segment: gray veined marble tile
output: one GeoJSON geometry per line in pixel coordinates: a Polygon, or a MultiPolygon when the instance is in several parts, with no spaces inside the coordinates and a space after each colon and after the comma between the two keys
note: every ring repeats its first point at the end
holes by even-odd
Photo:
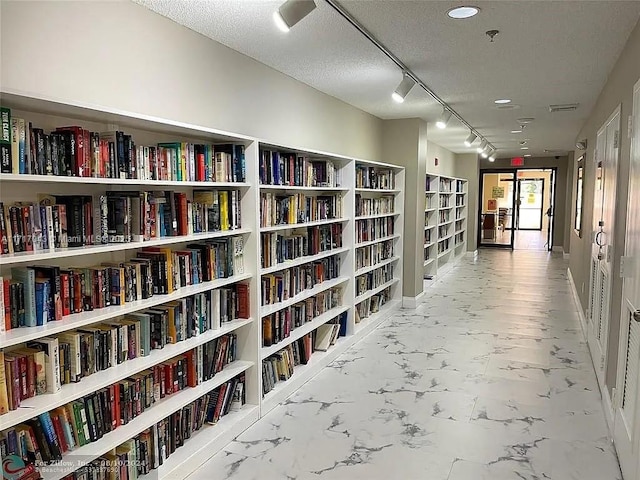
{"type": "Polygon", "coordinates": [[[202,466],[189,480],[389,480],[621,480],[615,453],[610,443],[595,375],[566,277],[566,260],[543,252],[482,252],[476,260],[466,259],[430,286],[418,309],[398,311],[253,426],[202,466]]]}

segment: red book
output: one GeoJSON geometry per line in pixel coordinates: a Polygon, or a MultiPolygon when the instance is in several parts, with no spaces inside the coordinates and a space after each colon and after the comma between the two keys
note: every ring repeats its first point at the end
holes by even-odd
{"type": "Polygon", "coordinates": [[[69,449],[59,417],[59,416],[52,412],[51,411],[50,416],[57,438],[60,444],[61,452],[64,453],[69,450],[69,449]]]}
{"type": "Polygon", "coordinates": [[[195,350],[190,350],[184,354],[186,358],[187,362],[187,385],[190,387],[197,387],[197,370],[195,350]]]}
{"type": "Polygon", "coordinates": [[[83,149],[83,175],[80,176],[88,177],[92,177],[92,169],[91,160],[92,152],[90,134],[89,130],[84,129],[82,130],[83,138],[83,143],[82,141],[83,149]]]}
{"type": "Polygon", "coordinates": [[[27,251],[33,251],[33,242],[31,224],[30,214],[30,210],[28,206],[24,206],[20,208],[21,213],[21,217],[24,235],[24,243],[27,251]]]}
{"type": "Polygon", "coordinates": [[[249,286],[246,282],[237,284],[238,304],[238,317],[244,319],[250,318],[250,311],[249,286]]]}
{"type": "Polygon", "coordinates": [[[173,378],[173,363],[167,363],[169,362],[163,364],[164,370],[164,375],[165,395],[171,395],[173,392],[173,387],[174,383],[173,378]]]}
{"type": "Polygon", "coordinates": [[[198,153],[196,157],[197,167],[197,176],[196,180],[199,181],[204,181],[206,180],[205,175],[205,157],[204,153],[198,153]]]}
{"type": "Polygon", "coordinates": [[[66,273],[61,273],[60,276],[61,287],[62,309],[62,315],[67,316],[71,314],[71,300],[69,280],[69,275],[66,273]]]}
{"type": "Polygon", "coordinates": [[[221,411],[224,401],[226,390],[228,387],[228,382],[221,385],[217,402],[214,412],[213,421],[216,422],[219,420],[221,411]]]}
{"type": "Polygon", "coordinates": [[[3,311],[4,318],[5,330],[8,331],[11,329],[11,314],[10,291],[10,281],[7,279],[3,279],[3,286],[4,308],[4,313],[3,311]]]}
{"type": "Polygon", "coordinates": [[[187,199],[186,194],[182,193],[175,193],[176,200],[176,204],[178,213],[178,235],[183,236],[188,235],[188,222],[187,203],[187,199]]]}

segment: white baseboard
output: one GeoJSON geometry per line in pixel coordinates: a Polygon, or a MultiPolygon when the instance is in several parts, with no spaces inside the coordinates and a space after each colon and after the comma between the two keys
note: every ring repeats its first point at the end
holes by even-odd
{"type": "Polygon", "coordinates": [[[403,308],[412,309],[416,309],[420,304],[422,299],[426,293],[424,290],[421,293],[414,297],[402,297],[402,306],[403,308]]]}
{"type": "Polygon", "coordinates": [[[467,251],[466,254],[467,257],[476,258],[478,255],[478,251],[477,249],[473,251],[467,251]]]}
{"type": "Polygon", "coordinates": [[[587,320],[583,310],[577,290],[570,269],[567,269],[568,277],[570,283],[572,295],[578,312],[582,329],[583,335],[590,351],[590,357],[592,361],[592,365],[596,376],[603,403],[603,407],[606,420],[609,430],[610,436],[613,437],[614,413],[612,401],[607,388],[602,378],[598,375],[598,371],[597,367],[593,361],[593,355],[591,355],[591,348],[589,345],[587,326],[587,320]]]}

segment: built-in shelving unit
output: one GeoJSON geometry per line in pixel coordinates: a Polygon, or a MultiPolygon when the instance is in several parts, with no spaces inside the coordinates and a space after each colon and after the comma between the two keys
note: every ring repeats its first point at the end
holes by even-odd
{"type": "Polygon", "coordinates": [[[426,183],[424,257],[424,271],[425,279],[431,280],[447,266],[451,266],[466,251],[467,180],[439,175],[426,174],[426,183]]]}
{"type": "MultiPolygon", "coordinates": [[[[180,412],[191,415],[204,400],[233,387],[218,418],[200,426],[156,468],[141,478],[184,478],[217,451],[287,397],[399,307],[402,291],[404,169],[397,166],[262,142],[249,137],[190,124],[4,93],[1,106],[10,108],[12,117],[24,119],[45,134],[70,124],[92,132],[126,132],[134,148],[123,157],[134,163],[145,147],[177,142],[186,156],[167,157],[186,172],[201,166],[195,146],[208,145],[225,152],[238,181],[195,181],[189,176],[156,181],[139,169],[131,178],[105,178],[94,172],[96,176],[66,176],[0,172],[0,201],[5,207],[32,204],[39,211],[41,201],[69,196],[86,199],[83,229],[92,221],[95,238],[82,240],[83,246],[43,248],[0,254],[0,277],[8,280],[19,271],[53,266],[73,276],[99,264],[126,275],[126,283],[98,283],[116,304],[93,308],[94,282],[77,283],[80,301],[79,310],[54,321],[38,321],[37,326],[14,325],[0,320],[0,361],[34,354],[21,352],[27,343],[56,337],[61,345],[80,331],[84,334],[142,316],[145,312],[176,309],[166,324],[169,342],[113,364],[106,362],[124,348],[124,330],[108,334],[111,343],[91,353],[106,363],[73,382],[64,381],[58,390],[20,398],[20,406],[0,415],[0,440],[24,423],[73,403],[83,403],[109,389],[147,375],[147,382],[168,363],[190,377],[188,383],[154,402],[120,426],[62,454],[66,467],[41,471],[45,480],[61,480],[80,463],[103,458],[133,438],[155,433],[180,412]],[[171,217],[176,225],[188,225],[183,235],[170,234],[171,222],[157,226],[158,234],[145,239],[144,226],[163,217],[136,210],[131,200],[121,217],[103,209],[103,198],[168,195],[170,191],[181,199],[171,217]],[[137,262],[145,263],[145,256],[165,259],[152,272],[153,281],[175,282],[176,288],[142,297],[144,275],[133,276],[137,262]],[[221,355],[220,369],[209,378],[198,377],[205,367],[201,356],[213,342],[234,344],[221,355]],[[121,220],[129,223],[130,242],[110,236],[107,243],[97,243],[103,226],[114,227],[121,220]],[[222,201],[199,209],[206,190],[217,200],[231,190],[223,211],[222,201]],[[201,231],[195,225],[217,223],[224,214],[239,222],[201,231]],[[135,285],[138,293],[131,298],[118,296],[135,285]],[[216,274],[206,281],[205,268],[216,274]],[[213,245],[226,257],[216,257],[213,245]],[[227,299],[223,310],[220,298],[227,299]]],[[[125,154],[97,146],[86,160],[99,162],[125,154]]],[[[135,342],[148,334],[155,343],[156,327],[136,322],[135,342]]],[[[64,376],[70,360],[59,349],[57,358],[64,376]]],[[[147,202],[169,216],[164,199],[147,202]]]]}

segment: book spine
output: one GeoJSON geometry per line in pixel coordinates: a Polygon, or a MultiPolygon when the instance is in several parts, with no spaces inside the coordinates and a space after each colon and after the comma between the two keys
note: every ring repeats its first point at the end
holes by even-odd
{"type": "Polygon", "coordinates": [[[0,172],[9,174],[13,172],[11,137],[11,116],[10,109],[4,107],[0,107],[0,124],[1,128],[0,135],[0,172]]]}

